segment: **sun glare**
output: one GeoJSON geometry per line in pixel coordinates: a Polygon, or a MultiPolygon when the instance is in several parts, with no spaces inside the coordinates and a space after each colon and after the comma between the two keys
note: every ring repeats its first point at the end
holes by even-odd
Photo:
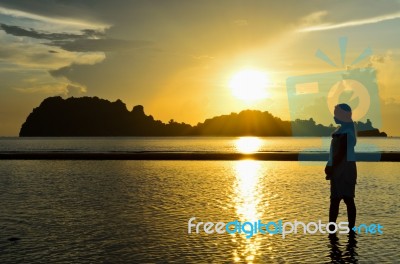
{"type": "Polygon", "coordinates": [[[254,153],[260,150],[262,144],[262,140],[260,138],[256,137],[241,137],[235,141],[235,146],[237,151],[241,153],[247,154],[254,153]]]}
{"type": "Polygon", "coordinates": [[[247,69],[239,72],[234,75],[231,79],[229,83],[229,87],[230,87],[234,96],[244,101],[254,101],[267,98],[269,95],[268,91],[267,91],[269,80],[266,72],[261,71],[252,69],[247,69]]]}

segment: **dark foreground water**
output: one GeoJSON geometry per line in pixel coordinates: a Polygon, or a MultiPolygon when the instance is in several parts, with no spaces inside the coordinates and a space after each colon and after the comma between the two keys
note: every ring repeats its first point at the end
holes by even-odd
{"type": "MultiPolygon", "coordinates": [[[[322,174],[323,164],[306,165],[296,162],[242,161],[0,161],[0,263],[161,263],[165,262],[188,263],[228,263],[235,262],[258,263],[312,263],[349,262],[394,263],[400,260],[400,229],[398,224],[400,217],[399,202],[400,186],[398,178],[400,163],[358,163],[359,174],[356,196],[358,214],[357,223],[378,223],[384,226],[382,235],[362,234],[349,241],[347,234],[338,235],[338,240],[330,240],[326,234],[288,234],[284,240],[281,235],[266,235],[258,234],[249,239],[240,234],[188,234],[188,219],[196,217],[195,222],[246,220],[260,219],[264,222],[281,220],[311,222],[321,220],[326,223],[329,199],[329,185],[322,174]],[[12,237],[21,238],[15,242],[7,241],[12,237]]],[[[345,221],[345,207],[342,203],[339,221],[345,221]]]]}

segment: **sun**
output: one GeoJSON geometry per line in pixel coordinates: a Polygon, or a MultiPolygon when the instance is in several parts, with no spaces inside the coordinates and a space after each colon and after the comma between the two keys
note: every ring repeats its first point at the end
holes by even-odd
{"type": "Polygon", "coordinates": [[[237,73],[233,76],[229,82],[229,86],[232,91],[233,95],[237,98],[249,102],[259,100],[267,98],[269,94],[267,90],[269,82],[269,79],[266,72],[261,71],[252,69],[246,69],[237,73]]]}

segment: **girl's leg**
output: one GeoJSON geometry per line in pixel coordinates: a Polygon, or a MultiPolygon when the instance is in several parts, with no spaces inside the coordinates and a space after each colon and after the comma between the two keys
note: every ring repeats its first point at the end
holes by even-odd
{"type": "Polygon", "coordinates": [[[349,228],[351,229],[355,226],[356,218],[356,208],[355,204],[354,199],[353,197],[344,197],[344,201],[346,204],[347,208],[348,220],[349,224],[349,228]]]}
{"type": "Polygon", "coordinates": [[[329,222],[333,222],[336,223],[337,217],[338,217],[340,201],[341,201],[341,198],[331,198],[330,202],[329,217],[329,222]]]}

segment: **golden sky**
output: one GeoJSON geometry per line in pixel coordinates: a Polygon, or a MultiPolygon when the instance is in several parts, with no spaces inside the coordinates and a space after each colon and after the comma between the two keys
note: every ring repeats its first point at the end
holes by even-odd
{"type": "MultiPolygon", "coordinates": [[[[135,105],[143,104],[146,112],[163,121],[173,120],[195,124],[213,116],[248,109],[266,110],[284,119],[294,118],[289,113],[289,103],[286,82],[289,77],[326,73],[344,70],[368,47],[373,53],[352,67],[372,67],[376,69],[382,124],[379,128],[391,135],[400,136],[400,124],[397,120],[400,103],[399,59],[400,55],[400,2],[363,0],[347,1],[186,1],[151,0],[147,1],[119,1],[93,0],[45,1],[33,0],[29,1],[7,0],[0,3],[0,136],[16,136],[29,113],[44,99],[50,96],[96,96],[113,101],[120,99],[126,103],[129,110],[135,105]],[[232,82],[243,70],[264,75],[267,80],[265,95],[256,100],[245,100],[233,92],[232,82]],[[342,64],[338,40],[347,37],[346,56],[342,64]],[[318,49],[324,52],[338,67],[332,66],[315,56],[318,49]]],[[[310,101],[304,102],[305,106],[318,106],[327,94],[323,94],[310,101]]],[[[304,115],[311,115],[318,122],[328,123],[315,112],[305,107],[304,115]]],[[[244,95],[251,95],[251,89],[239,87],[244,95]]]]}

